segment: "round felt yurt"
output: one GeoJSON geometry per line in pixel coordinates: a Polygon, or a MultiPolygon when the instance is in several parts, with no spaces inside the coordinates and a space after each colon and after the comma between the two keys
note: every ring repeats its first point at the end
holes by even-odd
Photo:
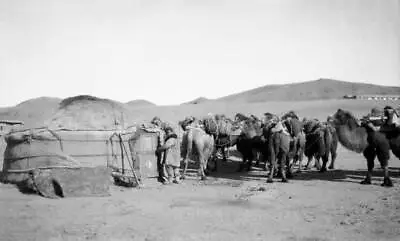
{"type": "MultiPolygon", "coordinates": [[[[107,146],[110,141],[110,131],[97,132],[89,131],[84,131],[52,130],[45,128],[39,128],[12,132],[4,136],[6,147],[4,152],[2,176],[2,181],[8,183],[14,183],[29,189],[34,189],[44,196],[53,197],[62,195],[56,194],[61,192],[63,196],[83,196],[104,195],[108,193],[108,187],[110,180],[110,170],[108,167],[113,160],[113,156],[107,153],[107,146]]],[[[112,149],[109,153],[113,153],[112,149]]]]}
{"type": "Polygon", "coordinates": [[[86,192],[92,194],[102,190],[102,182],[106,186],[107,180],[112,180],[111,174],[119,173],[128,175],[132,174],[138,182],[143,178],[158,176],[157,159],[155,153],[160,137],[159,132],[145,127],[135,125],[133,113],[127,111],[123,105],[109,100],[88,96],[78,96],[63,100],[60,104],[58,111],[45,124],[46,128],[39,128],[16,131],[9,133],[5,138],[7,145],[4,155],[3,172],[2,178],[3,182],[20,183],[33,183],[45,188],[49,196],[61,187],[65,196],[67,190],[81,189],[85,186],[78,183],[87,183],[86,192]],[[53,185],[51,180],[56,180],[57,185],[53,185]]]}

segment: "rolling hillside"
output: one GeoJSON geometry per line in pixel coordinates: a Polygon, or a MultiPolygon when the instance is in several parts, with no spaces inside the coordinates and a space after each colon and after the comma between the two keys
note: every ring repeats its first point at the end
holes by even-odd
{"type": "Polygon", "coordinates": [[[126,103],[126,105],[127,105],[132,108],[139,108],[155,106],[157,105],[149,101],[141,99],[136,99],[138,100],[133,100],[126,103]]]}
{"type": "Polygon", "coordinates": [[[234,94],[216,99],[220,101],[239,102],[249,103],[254,102],[277,101],[289,101],[310,100],[333,99],[340,99],[345,95],[379,94],[386,95],[388,94],[393,95],[400,95],[400,87],[391,87],[368,84],[348,82],[328,79],[320,79],[318,80],[298,83],[279,85],[268,85],[254,89],[234,94]]]}
{"type": "Polygon", "coordinates": [[[201,104],[212,100],[209,99],[204,97],[199,97],[191,101],[183,103],[184,104],[201,104]]]}
{"type": "Polygon", "coordinates": [[[31,127],[32,126],[42,126],[45,120],[51,117],[57,110],[60,103],[62,99],[58,98],[48,97],[39,97],[22,102],[14,107],[10,107],[0,110],[0,119],[13,120],[19,120],[24,122],[25,126],[31,127]]]}
{"type": "Polygon", "coordinates": [[[400,87],[387,87],[374,85],[354,83],[324,79],[294,84],[278,85],[270,85],[212,100],[202,97],[181,105],[171,106],[158,106],[146,100],[136,100],[126,103],[84,95],[67,98],[63,100],[58,98],[42,97],[25,101],[15,106],[0,109],[0,119],[19,120],[25,122],[25,128],[38,127],[48,125],[52,127],[79,128],[110,128],[115,126],[115,120],[125,125],[147,121],[156,116],[160,116],[163,120],[178,121],[189,115],[200,116],[209,113],[221,113],[229,115],[233,115],[238,112],[260,115],[266,112],[282,113],[290,109],[297,111],[300,115],[321,118],[325,118],[328,114],[332,114],[339,107],[351,110],[358,114],[364,113],[374,106],[381,107],[386,104],[399,105],[399,101],[394,102],[349,100],[343,100],[342,97],[347,94],[393,94],[400,95],[400,87]]]}

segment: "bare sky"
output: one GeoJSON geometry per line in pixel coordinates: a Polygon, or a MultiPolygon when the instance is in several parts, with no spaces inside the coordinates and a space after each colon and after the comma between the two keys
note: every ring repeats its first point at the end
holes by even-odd
{"type": "Polygon", "coordinates": [[[323,78],[396,86],[400,86],[400,0],[179,0],[30,0],[0,0],[0,106],[10,106],[31,98],[47,96],[64,98],[80,94],[88,94],[124,102],[136,99],[145,99],[158,104],[177,104],[202,96],[214,98],[269,84],[299,82],[323,78]]]}

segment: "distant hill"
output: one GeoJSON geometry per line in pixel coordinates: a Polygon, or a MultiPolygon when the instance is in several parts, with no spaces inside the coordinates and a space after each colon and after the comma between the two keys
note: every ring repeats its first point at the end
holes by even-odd
{"type": "Polygon", "coordinates": [[[368,84],[342,81],[327,79],[320,79],[316,80],[298,83],[275,85],[268,85],[254,89],[222,97],[216,100],[222,101],[251,103],[252,102],[279,101],[290,101],[326,99],[340,99],[345,95],[359,95],[368,94],[391,95],[400,95],[400,87],[391,87],[368,84]]]}
{"type": "Polygon", "coordinates": [[[43,126],[45,120],[51,117],[55,113],[58,108],[59,104],[62,100],[60,98],[46,97],[39,97],[22,102],[14,107],[10,107],[0,110],[0,119],[20,120],[24,122],[26,128],[32,127],[36,127],[43,126]]]}
{"type": "Polygon", "coordinates": [[[137,100],[131,101],[125,104],[120,102],[88,95],[79,95],[63,99],[48,97],[41,97],[27,100],[13,107],[6,107],[0,108],[0,119],[11,120],[19,120],[24,122],[23,128],[31,128],[48,126],[52,128],[87,129],[107,129],[114,128],[116,123],[126,125],[130,125],[134,121],[145,118],[138,111],[139,108],[145,111],[146,107],[151,107],[157,105],[145,100],[137,100]]]}
{"type": "Polygon", "coordinates": [[[132,108],[141,107],[148,107],[155,106],[157,105],[149,101],[141,99],[136,99],[138,100],[133,100],[126,103],[126,105],[127,105],[132,108]]]}
{"type": "MultiPolygon", "coordinates": [[[[115,123],[129,125],[133,122],[149,120],[156,115],[164,118],[177,120],[188,115],[206,114],[210,112],[231,114],[235,112],[258,113],[260,108],[264,111],[268,108],[272,111],[284,109],[294,109],[300,112],[311,104],[307,100],[314,100],[313,105],[320,103],[334,103],[329,99],[341,99],[346,95],[376,94],[381,95],[400,95],[400,87],[390,87],[368,84],[356,83],[325,79],[292,84],[276,85],[269,85],[216,99],[208,99],[202,96],[178,106],[158,106],[146,100],[135,100],[124,104],[117,101],[86,95],[80,95],[64,99],[48,97],[43,97],[27,100],[13,107],[0,108],[0,119],[19,120],[25,123],[24,128],[48,126],[58,128],[94,128],[98,129],[115,127],[115,123]],[[285,104],[281,101],[292,101],[285,104]],[[236,105],[230,105],[233,101],[236,105]]],[[[348,100],[342,103],[357,105],[364,102],[348,100]]],[[[318,110],[314,109],[303,113],[310,116],[318,110]]],[[[366,106],[386,103],[365,102],[366,106]]],[[[341,103],[335,100],[334,102],[341,103]]]]}
{"type": "Polygon", "coordinates": [[[199,104],[204,103],[210,101],[210,99],[204,97],[201,97],[197,98],[191,101],[183,103],[184,104],[199,104]]]}
{"type": "Polygon", "coordinates": [[[61,98],[53,97],[47,97],[43,96],[45,97],[40,97],[27,100],[20,103],[15,106],[15,107],[20,108],[33,108],[41,106],[46,107],[58,105],[62,100],[61,98]]]}

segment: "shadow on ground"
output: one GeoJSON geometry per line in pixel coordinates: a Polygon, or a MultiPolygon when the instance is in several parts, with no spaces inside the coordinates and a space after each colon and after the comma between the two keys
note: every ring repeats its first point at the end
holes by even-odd
{"type": "MultiPolygon", "coordinates": [[[[293,176],[291,179],[293,182],[298,181],[312,181],[316,180],[333,182],[337,182],[360,183],[365,177],[367,173],[367,169],[348,170],[344,169],[330,170],[322,173],[314,169],[312,170],[304,170],[300,173],[297,173],[297,167],[295,167],[293,176]]],[[[261,181],[265,182],[269,172],[264,170],[261,163],[258,167],[253,164],[253,168],[249,172],[245,170],[238,172],[240,161],[230,160],[226,161],[218,160],[218,170],[215,172],[210,172],[207,176],[214,178],[228,179],[238,181],[261,181]]],[[[372,180],[376,182],[381,182],[383,179],[383,170],[375,167],[372,180]]],[[[187,172],[187,176],[196,178],[198,165],[191,163],[187,172]]],[[[394,179],[400,179],[400,168],[396,167],[390,167],[390,176],[394,179]]],[[[280,178],[275,178],[276,183],[280,181],[280,178]]]]}

